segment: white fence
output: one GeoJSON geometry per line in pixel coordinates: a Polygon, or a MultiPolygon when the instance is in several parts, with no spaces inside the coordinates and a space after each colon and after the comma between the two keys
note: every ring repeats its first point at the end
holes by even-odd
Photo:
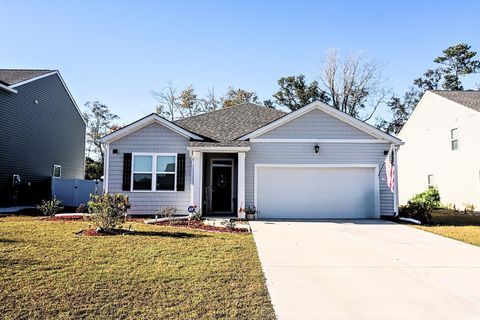
{"type": "Polygon", "coordinates": [[[52,195],[58,199],[62,201],[62,205],[66,206],[77,207],[82,203],[87,203],[91,194],[101,195],[103,191],[103,182],[99,181],[86,180],[80,179],[58,178],[52,178],[52,195]]]}

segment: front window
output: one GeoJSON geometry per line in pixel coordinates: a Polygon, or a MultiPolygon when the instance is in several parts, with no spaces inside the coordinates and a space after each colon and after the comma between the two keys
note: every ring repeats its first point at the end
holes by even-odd
{"type": "Polygon", "coordinates": [[[133,154],[133,166],[132,174],[133,178],[132,191],[175,191],[176,187],[176,154],[133,154]]]}
{"type": "Polygon", "coordinates": [[[52,176],[55,178],[61,178],[61,165],[54,165],[53,167],[53,171],[52,176]]]}
{"type": "Polygon", "coordinates": [[[430,188],[435,186],[435,179],[434,175],[428,175],[427,179],[428,181],[428,187],[430,187],[430,188]]]}
{"type": "Polygon", "coordinates": [[[458,148],[458,128],[456,128],[451,130],[451,150],[457,150],[458,148]]]}

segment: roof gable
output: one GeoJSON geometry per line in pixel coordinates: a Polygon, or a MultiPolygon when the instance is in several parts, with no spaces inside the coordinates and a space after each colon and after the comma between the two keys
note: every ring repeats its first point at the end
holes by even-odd
{"type": "Polygon", "coordinates": [[[259,136],[259,138],[265,138],[269,139],[273,138],[288,139],[371,139],[375,138],[374,136],[332,116],[316,108],[315,108],[298,117],[259,136]]]}
{"type": "Polygon", "coordinates": [[[156,114],[153,113],[122,128],[101,138],[100,141],[103,143],[109,143],[115,141],[154,123],[159,124],[185,137],[198,140],[203,140],[203,138],[191,132],[180,127],[174,123],[167,120],[163,118],[156,114]]]}
{"type": "Polygon", "coordinates": [[[366,123],[348,115],[322,102],[316,101],[285,116],[265,126],[239,138],[241,140],[245,140],[258,137],[287,124],[292,121],[314,110],[319,110],[332,117],[352,127],[365,133],[370,136],[398,145],[402,144],[401,140],[386,133],[366,123]]]}

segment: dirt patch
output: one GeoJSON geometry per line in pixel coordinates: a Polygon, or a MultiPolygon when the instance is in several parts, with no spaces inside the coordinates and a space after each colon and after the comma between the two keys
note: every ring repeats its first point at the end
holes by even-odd
{"type": "Polygon", "coordinates": [[[249,233],[249,230],[247,229],[234,228],[234,229],[223,227],[218,227],[214,226],[206,225],[201,221],[193,220],[184,220],[180,221],[171,221],[173,222],[166,221],[153,223],[156,225],[172,227],[176,227],[187,228],[195,230],[223,233],[249,233]]]}

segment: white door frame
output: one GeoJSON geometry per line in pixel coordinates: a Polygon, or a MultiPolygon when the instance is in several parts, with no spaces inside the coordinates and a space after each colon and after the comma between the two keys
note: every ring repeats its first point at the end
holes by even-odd
{"type": "Polygon", "coordinates": [[[212,202],[213,196],[213,168],[216,167],[230,167],[231,169],[231,189],[230,206],[231,210],[229,211],[213,211],[213,208],[211,211],[212,214],[217,214],[222,213],[227,214],[234,213],[233,201],[234,195],[234,159],[232,158],[213,158],[211,159],[210,160],[210,173],[209,180],[212,190],[210,193],[210,198],[209,200],[212,207],[213,207],[213,200],[212,202]],[[213,161],[228,161],[232,164],[219,164],[215,165],[213,161]]]}
{"type": "Polygon", "coordinates": [[[263,168],[267,167],[272,168],[374,168],[374,202],[375,218],[380,218],[380,198],[379,173],[379,164],[258,164],[258,163],[254,165],[254,205],[256,208],[262,210],[257,205],[257,181],[258,176],[257,172],[258,168],[263,168]]]}

